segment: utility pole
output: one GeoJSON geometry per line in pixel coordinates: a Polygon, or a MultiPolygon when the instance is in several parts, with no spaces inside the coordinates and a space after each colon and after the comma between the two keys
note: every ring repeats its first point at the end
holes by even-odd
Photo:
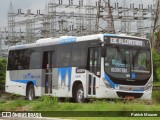
{"type": "Polygon", "coordinates": [[[154,40],[152,37],[152,47],[153,47],[158,50],[159,48],[160,50],[160,0],[157,0],[157,5],[155,18],[154,23],[153,33],[156,34],[156,38],[154,40]]]}
{"type": "Polygon", "coordinates": [[[96,33],[100,32],[105,33],[115,33],[114,24],[114,22],[111,8],[110,4],[110,0],[108,0],[108,2],[105,1],[107,0],[98,0],[97,5],[97,10],[96,25],[96,33]]]}

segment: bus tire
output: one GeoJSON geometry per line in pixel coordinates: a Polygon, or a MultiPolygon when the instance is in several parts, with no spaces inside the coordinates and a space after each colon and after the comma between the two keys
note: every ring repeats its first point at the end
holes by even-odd
{"type": "Polygon", "coordinates": [[[32,84],[31,84],[27,87],[27,91],[26,96],[27,100],[33,100],[35,97],[34,85],[32,84]]]}
{"type": "Polygon", "coordinates": [[[75,102],[80,103],[86,102],[85,101],[84,94],[84,90],[82,84],[79,84],[76,89],[75,91],[74,98],[75,102]]]}

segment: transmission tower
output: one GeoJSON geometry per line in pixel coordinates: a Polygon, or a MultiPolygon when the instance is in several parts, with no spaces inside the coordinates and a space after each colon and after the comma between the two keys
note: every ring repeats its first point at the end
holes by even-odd
{"type": "Polygon", "coordinates": [[[119,15],[121,15],[121,31],[119,32],[123,33],[128,34],[130,33],[130,25],[131,27],[130,23],[130,19],[126,16],[129,16],[129,10],[131,10],[127,7],[126,0],[123,0],[123,5],[122,3],[123,7],[122,5],[121,9],[119,9],[119,15]]]}
{"type": "Polygon", "coordinates": [[[96,20],[92,18],[94,18],[93,13],[94,15],[95,6],[92,5],[92,1],[91,0],[87,0],[87,3],[85,9],[86,17],[85,18],[86,26],[85,24],[86,28],[86,34],[90,35],[91,34],[92,34],[95,29],[95,26],[94,25],[96,21],[94,21],[96,20]]]}
{"type": "Polygon", "coordinates": [[[11,0],[8,13],[8,43],[7,44],[11,45],[15,45],[16,44],[15,33],[15,15],[12,2],[11,0]]]}
{"type": "Polygon", "coordinates": [[[144,33],[144,26],[143,17],[144,19],[143,12],[143,4],[139,4],[139,10],[137,14],[140,16],[138,20],[137,21],[137,31],[141,37],[144,33]]]}
{"type": "Polygon", "coordinates": [[[97,11],[96,26],[96,31],[99,32],[97,31],[104,33],[115,33],[114,23],[113,19],[112,12],[110,4],[110,0],[108,0],[108,2],[105,1],[107,0],[98,0],[97,5],[97,11]]]}
{"type": "Polygon", "coordinates": [[[78,13],[78,17],[76,19],[77,33],[78,37],[79,36],[84,34],[85,27],[84,26],[84,18],[82,9],[83,7],[83,0],[79,0],[78,10],[77,15],[78,13]]]}
{"type": "MultiPolygon", "coordinates": [[[[35,21],[30,18],[33,18],[33,14],[34,15],[31,11],[31,9],[28,9],[26,14],[24,15],[28,18],[25,23],[26,25],[26,43],[29,43],[34,42],[35,38],[35,30],[34,32],[35,25],[35,21]]],[[[22,12],[21,14],[23,14],[22,12]]]]}
{"type": "Polygon", "coordinates": [[[53,0],[49,2],[48,5],[48,14],[50,22],[50,37],[56,37],[56,4],[55,0],[53,0]]]}
{"type": "Polygon", "coordinates": [[[150,24],[153,18],[153,7],[151,10],[151,5],[144,5],[142,9],[142,4],[143,3],[138,3],[141,5],[140,8],[138,4],[131,3],[129,8],[129,4],[128,0],[122,0],[122,3],[117,3],[119,2],[114,3],[111,1],[112,7],[110,4],[110,0],[76,0],[78,1],[70,0],[50,0],[46,5],[46,11],[44,12],[39,10],[38,9],[36,13],[32,13],[31,10],[27,10],[27,13],[21,13],[20,9],[15,14],[11,3],[10,10],[8,14],[8,30],[9,32],[7,37],[8,43],[17,44],[18,40],[22,40],[18,35],[22,30],[23,35],[21,35],[26,43],[33,42],[37,39],[43,37],[57,37],[63,35],[72,35],[79,36],[88,34],[101,33],[115,33],[115,27],[117,32],[125,33],[132,35],[144,34],[148,34],[151,29],[151,25],[150,24]],[[18,27],[22,28],[20,32],[16,31],[20,28],[18,27]]]}

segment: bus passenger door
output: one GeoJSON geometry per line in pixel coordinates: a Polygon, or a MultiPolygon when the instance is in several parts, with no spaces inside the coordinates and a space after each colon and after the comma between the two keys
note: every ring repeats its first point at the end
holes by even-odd
{"type": "Polygon", "coordinates": [[[52,61],[53,57],[52,59],[54,52],[52,51],[46,51],[48,52],[44,52],[43,60],[44,58],[43,63],[44,68],[45,66],[45,94],[50,94],[48,95],[52,94],[52,74],[53,62],[52,64],[53,59],[52,61]]]}
{"type": "Polygon", "coordinates": [[[100,70],[101,62],[100,47],[91,47],[93,48],[89,48],[88,59],[88,68],[89,72],[88,81],[88,96],[93,96],[93,97],[97,94],[96,87],[99,83],[100,73],[101,71],[100,70]]]}

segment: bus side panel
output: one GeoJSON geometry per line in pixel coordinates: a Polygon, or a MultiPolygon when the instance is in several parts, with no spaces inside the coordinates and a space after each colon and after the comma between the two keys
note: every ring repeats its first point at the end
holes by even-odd
{"type": "Polygon", "coordinates": [[[52,75],[52,82],[53,80],[52,85],[53,87],[52,92],[53,96],[62,97],[71,97],[71,93],[72,93],[70,88],[70,86],[71,88],[70,83],[72,79],[71,80],[72,72],[72,68],[70,67],[67,67],[63,68],[53,68],[52,75]]]}
{"type": "Polygon", "coordinates": [[[12,79],[15,80],[16,80],[18,71],[14,70],[16,71],[8,71],[6,72],[6,76],[5,91],[8,93],[12,93],[21,95],[25,96],[26,95],[25,91],[26,93],[26,85],[22,83],[13,82],[12,79]]]}
{"type": "MultiPolygon", "coordinates": [[[[76,73],[76,68],[74,67],[75,68],[71,67],[67,67],[63,68],[54,68],[53,70],[52,77],[53,75],[52,79],[53,78],[52,82],[53,80],[52,86],[53,84],[53,88],[52,90],[53,96],[62,97],[72,97],[72,88],[75,81],[79,81],[82,82],[83,87],[84,86],[86,86],[86,77],[85,73],[79,74],[80,73],[76,73]]],[[[84,89],[85,94],[86,93],[85,90],[87,89],[84,89]]]]}
{"type": "Polygon", "coordinates": [[[82,86],[83,86],[84,94],[84,98],[86,98],[87,88],[86,90],[87,82],[86,84],[87,78],[87,73],[85,69],[80,69],[76,67],[74,67],[73,70],[72,75],[73,73],[72,77],[71,86],[71,91],[75,92],[74,91],[77,89],[72,89],[75,82],[81,82],[82,86]]]}
{"type": "Polygon", "coordinates": [[[6,92],[13,93],[21,95],[26,96],[26,88],[28,83],[31,82],[34,84],[35,92],[35,96],[41,96],[42,94],[41,90],[42,78],[42,70],[40,69],[34,69],[32,70],[25,70],[11,71],[7,71],[6,78],[6,92]]]}

